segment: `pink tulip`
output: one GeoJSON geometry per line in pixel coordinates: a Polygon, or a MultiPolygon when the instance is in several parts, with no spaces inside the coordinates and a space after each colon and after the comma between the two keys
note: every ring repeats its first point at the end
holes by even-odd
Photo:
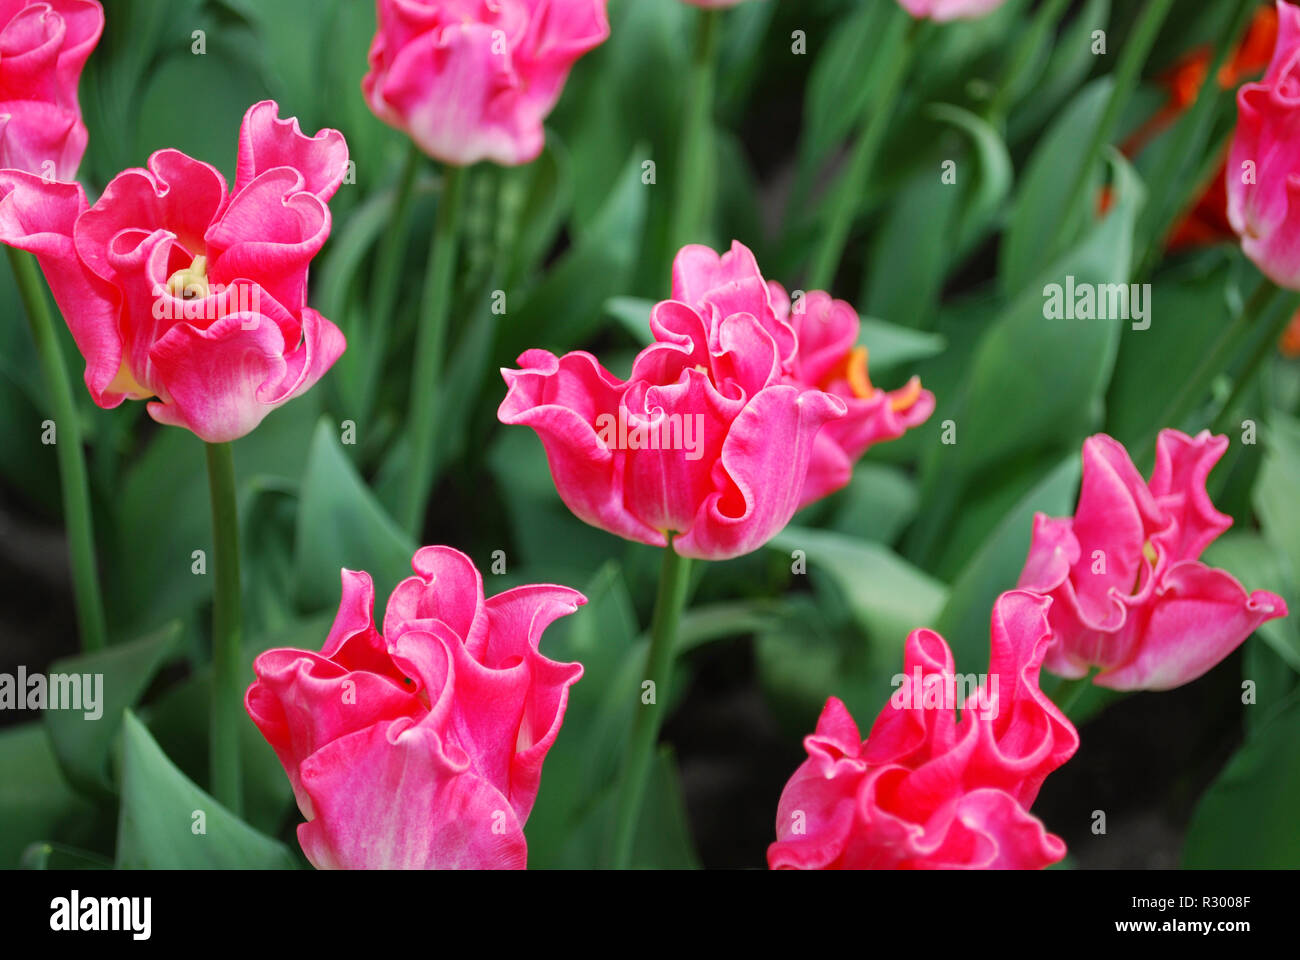
{"type": "Polygon", "coordinates": [[[1054,640],[1045,662],[1046,669],[1066,678],[1084,677],[1092,666],[1102,668],[1094,683],[1117,690],[1168,690],[1200,677],[1229,654],[1263,622],[1288,614],[1284,599],[1266,591],[1247,592],[1230,573],[1201,564],[1197,558],[1233,521],[1215,509],[1206,490],[1207,475],[1229,445],[1227,439],[1204,431],[1193,439],[1173,429],[1159,434],[1155,466],[1150,482],[1144,482],[1122,445],[1106,435],[1095,435],[1084,443],[1082,486],[1073,518],[1035,517],[1032,541],[1019,586],[1053,597],[1050,618],[1054,640]]]}
{"type": "Polygon", "coordinates": [[[792,365],[792,382],[810,388],[820,389],[843,399],[848,415],[827,424],[817,435],[800,506],[806,505],[845,486],[850,480],[853,464],[871,445],[896,438],[926,420],[935,408],[935,395],[923,389],[915,376],[898,390],[886,391],[873,385],[867,373],[868,348],[858,345],[860,320],[851,305],[820,290],[805,294],[793,309],[784,287],[772,281],[771,292],[776,315],[791,322],[800,344],[792,365]]]}
{"type": "Polygon", "coordinates": [[[543,122],[557,102],[573,62],[608,38],[606,0],[376,0],[378,28],[369,53],[370,70],[361,82],[364,95],[375,115],[412,138],[429,155],[452,165],[467,165],[486,159],[505,166],[526,163],[536,158],[544,144],[543,122]]]}
{"type": "Polygon", "coordinates": [[[276,103],[267,100],[248,109],[241,127],[236,180],[231,192],[217,169],[170,148],[151,155],[147,169],[129,169],[116,176],[92,208],[78,184],[44,181],[29,174],[0,170],[0,241],[35,253],[86,363],[85,382],[96,405],[111,409],[126,399],[152,399],[147,408],[157,422],[182,426],[209,442],[224,442],[247,434],[272,410],[309,389],[341,354],[346,343],[338,328],[306,305],[308,265],[330,234],[331,219],[327,203],[346,174],[347,148],[341,133],[327,129],[310,138],[301,133],[296,120],[280,120],[276,103]]]}
{"type": "Polygon", "coordinates": [[[1277,0],[1278,32],[1272,60],[1260,82],[1243,84],[1237,92],[1238,118],[1226,169],[1227,211],[1231,226],[1241,238],[1243,251],[1272,281],[1287,288],[1300,289],[1300,141],[1300,69],[1296,66],[1300,49],[1300,7],[1277,0]]]}
{"type": "Polygon", "coordinates": [[[925,628],[914,631],[905,642],[903,674],[895,678],[896,690],[864,741],[842,701],[830,697],[812,735],[804,739],[808,757],[784,788],[777,812],[777,841],[768,848],[771,868],[827,869],[1042,868],[1064,857],[1065,845],[1028,812],[1046,776],[1074,755],[1078,734],[1065,716],[1038,688],[1039,668],[1051,636],[1046,613],[1051,601],[1024,591],[1003,593],[994,606],[989,674],[971,696],[955,675],[952,654],[941,636],[925,628]]]}
{"type": "Polygon", "coordinates": [[[928,19],[938,22],[945,22],[960,19],[973,19],[985,16],[1000,7],[1005,0],[898,0],[902,7],[913,17],[919,19],[928,19]]]}
{"type": "Polygon", "coordinates": [[[104,17],[100,2],[85,0],[0,0],[0,168],[24,171],[49,180],[73,180],[87,144],[87,132],[82,120],[77,94],[81,70],[103,31],[104,17]]]}
{"type": "Polygon", "coordinates": [[[550,585],[521,586],[484,600],[482,578],[468,557],[448,547],[424,547],[412,559],[416,575],[401,582],[390,596],[380,633],[373,624],[374,589],[367,573],[344,570],[341,606],[321,653],[292,649],[267,650],[253,664],[257,678],[246,693],[246,709],[283,764],[304,818],[297,833],[304,853],[317,868],[524,868],[528,851],[522,829],[537,796],[543,762],[562,725],[570,686],[582,676],[582,665],[552,662],[537,650],[545,627],[587,602],[577,591],[550,585]]]}
{"type": "Polygon", "coordinates": [[[559,358],[544,350],[528,350],[519,359],[521,370],[502,370],[509,389],[498,411],[502,423],[532,426],[542,440],[561,499],[581,520],[628,539],[664,547],[668,531],[677,533],[672,547],[685,557],[725,559],[753,551],[782,529],[799,506],[817,433],[825,422],[845,414],[845,403],[831,394],[791,383],[788,374],[798,346],[793,328],[774,312],[770,291],[748,249],[737,243],[722,257],[704,246],[686,246],[678,254],[673,265],[673,298],[655,305],[649,322],[656,340],[635,358],[629,381],[620,381],[587,352],[573,352],[559,358]]]}

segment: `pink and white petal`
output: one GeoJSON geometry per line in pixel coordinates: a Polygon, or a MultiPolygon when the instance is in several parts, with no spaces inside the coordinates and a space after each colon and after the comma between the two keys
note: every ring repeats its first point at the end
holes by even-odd
{"type": "Polygon", "coordinates": [[[309,137],[302,133],[297,117],[279,119],[279,104],[272,100],[265,100],[251,106],[242,120],[233,194],[237,195],[263,173],[279,167],[291,168],[302,176],[303,188],[325,203],[332,197],[344,179],[348,163],[348,148],[343,135],[337,130],[326,128],[309,137]]]}
{"type": "Polygon", "coordinates": [[[843,401],[820,391],[801,391],[785,384],[766,388],[752,399],[735,419],[725,441],[720,459],[713,467],[714,492],[704,500],[690,529],[672,543],[681,556],[708,559],[726,559],[754,551],[786,526],[799,504],[816,434],[825,422],[845,413],[843,401]]]}
{"type": "Polygon", "coordinates": [[[1108,666],[1093,681],[1100,686],[1118,690],[1169,690],[1201,677],[1236,649],[1262,622],[1288,615],[1287,605],[1281,597],[1263,590],[1250,593],[1226,571],[1190,561],[1173,565],[1164,575],[1149,605],[1130,659],[1108,666]]]}

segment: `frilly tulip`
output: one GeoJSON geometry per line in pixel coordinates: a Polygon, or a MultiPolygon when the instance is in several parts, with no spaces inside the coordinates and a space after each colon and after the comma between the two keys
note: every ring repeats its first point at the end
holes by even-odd
{"type": "Polygon", "coordinates": [[[49,180],[73,180],[87,144],[87,131],[82,119],[77,93],[81,70],[103,32],[104,16],[100,2],[83,0],[0,0],[0,168],[24,171],[49,180]]]}
{"type": "Polygon", "coordinates": [[[792,383],[788,375],[798,347],[795,332],[773,309],[771,293],[748,249],[736,242],[725,256],[701,246],[684,246],[674,261],[672,299],[655,305],[649,322],[656,341],[636,356],[629,381],[620,381],[587,352],[573,352],[559,358],[544,350],[528,350],[519,359],[521,370],[502,370],[509,389],[498,411],[502,423],[531,426],[541,438],[560,497],[581,520],[628,539],[663,547],[673,531],[672,548],[683,557],[725,560],[757,549],[784,527],[800,504],[818,429],[845,413],[845,403],[831,394],[792,383]]]}
{"type": "Polygon", "coordinates": [[[1029,812],[1045,777],[1071,757],[1079,745],[1076,730],[1038,686],[1039,668],[1051,636],[1046,615],[1049,599],[1016,590],[1000,596],[993,610],[990,673],[963,703],[957,703],[960,685],[949,648],[938,634],[922,628],[909,635],[904,650],[904,673],[895,679],[897,688],[864,742],[842,701],[830,697],[815,730],[804,742],[808,757],[784,788],[777,812],[777,841],[768,848],[771,868],[825,869],[1042,868],[1063,858],[1066,845],[1029,812]]]}
{"type": "Polygon", "coordinates": [[[76,183],[48,182],[28,174],[0,170],[0,241],[35,253],[86,364],[84,380],[96,405],[111,409],[126,399],[151,399],[147,409],[157,422],[185,427],[207,442],[225,442],[247,434],[272,410],[309,389],[344,351],[341,331],[306,304],[308,265],[330,235],[331,219],[327,202],[344,178],[348,151],[341,133],[329,129],[307,138],[294,120],[279,120],[277,104],[266,100],[248,109],[241,126],[235,184],[230,191],[218,170],[171,148],[151,155],[147,169],[127,169],[112,180],[92,207],[76,183]]]}
{"type": "Polygon", "coordinates": [[[1226,174],[1228,220],[1241,239],[1243,251],[1272,281],[1287,288],[1300,289],[1300,146],[1300,133],[1295,122],[1300,115],[1300,7],[1277,0],[1277,38],[1271,61],[1260,82],[1244,84],[1237,92],[1238,120],[1230,148],[1226,174]]]}
{"type": "Polygon", "coordinates": [[[298,826],[298,839],[309,861],[318,868],[524,868],[528,851],[522,828],[537,798],[543,762],[562,725],[570,686],[582,676],[582,665],[555,663],[538,652],[539,641],[547,625],[586,602],[581,593],[555,585],[522,586],[484,600],[481,577],[469,558],[448,547],[426,547],[415,553],[412,576],[398,585],[389,599],[380,634],[373,622],[374,590],[368,574],[344,570],[341,606],[321,653],[279,648],[261,654],[254,663],[257,680],[247,689],[245,708],[282,763],[306,822],[298,826]]]}
{"type": "Polygon", "coordinates": [[[1000,7],[1005,0],[897,0],[912,17],[919,19],[928,19],[938,22],[945,22],[960,19],[973,19],[985,16],[1000,7]]]}
{"type": "Polygon", "coordinates": [[[427,155],[459,167],[486,159],[503,165],[521,165],[536,158],[544,145],[543,122],[558,100],[573,62],[609,37],[605,0],[376,0],[378,28],[369,52],[370,70],[362,80],[362,92],[376,116],[408,135],[427,155]]]}
{"type": "Polygon", "coordinates": [[[1092,666],[1101,668],[1093,682],[1117,690],[1168,690],[1200,677],[1228,655],[1263,622],[1288,614],[1284,599],[1266,591],[1248,592],[1230,573],[1199,563],[1199,556],[1233,521],[1215,509],[1206,490],[1206,478],[1229,444],[1226,438],[1205,431],[1193,438],[1173,429],[1159,433],[1154,471],[1149,483],[1143,480],[1122,445],[1106,435],[1095,435],[1084,443],[1082,485],[1074,517],[1056,518],[1036,514],[1031,545],[1019,586],[1053,597],[1050,618],[1054,639],[1044,667],[1066,678],[1085,677],[1092,666]]]}
{"type": "Polygon", "coordinates": [[[853,463],[872,445],[899,437],[907,430],[923,423],[935,409],[935,398],[914,376],[901,388],[888,392],[873,385],[868,375],[868,349],[858,344],[860,320],[852,306],[821,291],[808,292],[792,310],[789,298],[781,284],[771,282],[771,294],[777,316],[791,323],[800,345],[791,365],[791,380],[808,388],[817,388],[841,398],[847,407],[847,416],[827,423],[817,435],[800,506],[804,506],[843,487],[850,480],[853,463]]]}

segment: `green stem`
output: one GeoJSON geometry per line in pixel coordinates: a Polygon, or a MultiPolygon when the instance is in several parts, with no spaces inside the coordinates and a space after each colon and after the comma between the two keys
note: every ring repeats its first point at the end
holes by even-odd
{"type": "Polygon", "coordinates": [[[241,658],[241,607],[238,516],[233,456],[231,443],[207,443],[206,449],[212,516],[215,579],[212,642],[213,672],[210,729],[210,761],[212,793],[221,804],[237,815],[242,815],[242,788],[239,752],[239,732],[242,719],[241,658]]]}
{"type": "Polygon", "coordinates": [[[1136,85],[1156,37],[1174,0],[1148,0],[1137,20],[1126,42],[1114,74],[1114,84],[1104,112],[1090,140],[1067,197],[1063,220],[1066,229],[1057,232],[1057,248],[1076,235],[1073,226],[1080,222],[1091,201],[1090,192],[1093,172],[1104,148],[1109,142],[1136,85]]]}
{"type": "Polygon", "coordinates": [[[378,346],[367,353],[362,372],[361,396],[363,407],[360,415],[367,416],[372,403],[382,364],[384,351],[399,286],[398,282],[407,244],[407,224],[410,218],[412,190],[423,155],[413,141],[409,147],[393,197],[392,215],[377,255],[371,307],[369,340],[378,346]]]}
{"type": "Polygon", "coordinates": [[[835,188],[835,198],[829,207],[829,221],[813,257],[807,282],[809,289],[831,289],[854,218],[860,208],[863,194],[871,177],[873,165],[893,113],[896,99],[913,52],[919,21],[913,21],[900,7],[896,10],[879,51],[887,59],[877,96],[868,99],[869,117],[854,145],[846,167],[835,188]]]}
{"type": "Polygon", "coordinates": [[[1062,679],[1056,686],[1051,694],[1051,698],[1061,712],[1069,716],[1071,711],[1091,685],[1095,671],[1091,670],[1082,677],[1070,679],[1062,679]]]}
{"type": "MultiPolygon", "coordinates": [[[[1249,335],[1277,291],[1275,285],[1267,279],[1263,278],[1234,321],[1221,329],[1219,336],[1197,366],[1186,378],[1181,389],[1166,405],[1154,425],[1154,432],[1167,427],[1179,428],[1204,397],[1215,376],[1225,370],[1240,347],[1242,338],[1249,335]]],[[[1145,463],[1156,438],[1153,433],[1142,438],[1135,444],[1140,460],[1145,463]]]]}
{"type": "Polygon", "coordinates": [[[716,185],[711,126],[713,109],[719,10],[701,10],[698,15],[694,54],[687,86],[683,131],[678,161],[671,234],[674,253],[684,245],[709,241],[708,231],[712,221],[711,199],[716,185]]]}
{"type": "Polygon", "coordinates": [[[426,507],[434,472],[435,434],[438,421],[437,400],[447,336],[447,324],[456,266],[461,197],[465,174],[461,168],[446,166],[443,173],[443,184],[427,268],[420,321],[417,333],[410,394],[408,442],[410,453],[407,475],[408,484],[400,518],[403,527],[417,540],[421,536],[426,507]]]}
{"type": "Polygon", "coordinates": [[[1018,93],[1024,82],[1024,77],[1047,38],[1049,32],[1062,16],[1069,5],[1069,0],[1044,0],[1035,13],[1033,20],[1013,52],[1001,83],[985,109],[985,117],[997,120],[1001,119],[1011,97],[1018,93]]]}
{"type": "Polygon", "coordinates": [[[55,448],[60,471],[62,502],[78,626],[83,650],[88,652],[102,649],[106,643],[106,622],[98,577],[89,489],[80,422],[68,374],[36,261],[29,253],[6,247],[26,314],[48,392],[55,425],[55,448]]]}
{"type": "Polygon", "coordinates": [[[674,551],[671,541],[665,548],[651,629],[651,635],[644,679],[653,682],[653,701],[647,704],[643,702],[636,714],[631,738],[624,760],[619,789],[613,850],[613,867],[623,870],[629,866],[639,816],[661,724],[662,713],[668,702],[668,691],[677,634],[688,590],[691,562],[674,551]]]}
{"type": "Polygon", "coordinates": [[[1277,315],[1260,336],[1255,348],[1238,374],[1231,392],[1216,416],[1210,429],[1213,434],[1225,433],[1234,410],[1246,390],[1262,367],[1266,358],[1276,352],[1278,340],[1294,317],[1298,304],[1296,294],[1287,293],[1279,310],[1275,304],[1277,315]]]}
{"type": "MultiPolygon", "coordinates": [[[[1186,180],[1179,175],[1188,162],[1188,157],[1202,156],[1206,129],[1219,94],[1217,76],[1230,51],[1236,48],[1258,5],[1258,0],[1240,0],[1240,4],[1227,29],[1219,37],[1207,73],[1192,107],[1178,122],[1160,159],[1160,165],[1145,182],[1162,186],[1162,193],[1149,204],[1139,229],[1139,236],[1147,238],[1147,249],[1138,276],[1148,275],[1162,255],[1167,234],[1174,220],[1180,213],[1187,193],[1186,180]]],[[[1204,189],[1200,178],[1192,182],[1192,190],[1204,189]]]]}

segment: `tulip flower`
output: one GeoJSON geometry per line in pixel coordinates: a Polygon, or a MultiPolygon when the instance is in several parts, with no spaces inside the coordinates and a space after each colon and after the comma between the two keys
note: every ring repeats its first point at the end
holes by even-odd
{"type": "Polygon", "coordinates": [[[502,423],[531,426],[541,438],[560,497],[581,520],[628,539],[663,547],[673,531],[672,549],[684,557],[720,560],[754,551],[781,530],[801,503],[818,430],[847,411],[844,400],[816,388],[795,383],[789,375],[798,348],[795,330],[775,311],[770,290],[748,248],[736,242],[722,257],[702,245],[682,248],[674,262],[672,299],[656,304],[649,321],[656,340],[636,357],[629,381],[620,381],[587,352],[573,352],[558,358],[545,350],[529,350],[519,358],[520,370],[502,370],[509,390],[498,411],[502,423]]]}
{"type": "Polygon", "coordinates": [[[516,0],[512,3],[450,2],[443,0],[376,0],[378,27],[369,52],[370,70],[362,80],[363,96],[378,117],[411,137],[427,154],[448,164],[466,166],[485,159],[503,165],[526,164],[537,157],[544,144],[543,122],[557,102],[574,61],[607,39],[609,32],[605,0],[516,0]]]}
{"type": "Polygon", "coordinates": [[[798,350],[791,365],[791,382],[839,396],[847,408],[846,417],[828,422],[816,436],[800,506],[806,505],[848,484],[854,463],[871,445],[896,438],[926,420],[935,408],[934,394],[921,388],[919,378],[913,377],[901,388],[888,392],[873,385],[868,375],[868,350],[858,343],[860,320],[851,305],[820,290],[806,293],[793,310],[784,287],[772,281],[771,294],[776,316],[791,323],[798,340],[798,350]]]}
{"type": "Polygon", "coordinates": [[[111,409],[126,399],[149,400],[149,414],[160,423],[183,426],[213,444],[247,435],[271,410],[310,389],[345,349],[339,329],[306,305],[308,265],[330,234],[331,218],[327,202],[343,180],[348,154],[342,135],[331,129],[306,138],[295,120],[279,120],[277,104],[267,100],[248,109],[241,126],[236,181],[230,191],[218,170],[171,148],[151,155],[147,169],[127,169],[112,180],[92,207],[78,184],[49,182],[25,173],[0,170],[0,241],[35,253],[85,361],[85,382],[96,405],[111,409]]]}
{"type": "Polygon", "coordinates": [[[1206,490],[1206,478],[1229,444],[1226,438],[1204,432],[1193,438],[1175,430],[1163,430],[1158,437],[1155,466],[1149,483],[1143,480],[1122,445],[1105,435],[1092,436],[1084,443],[1081,491],[1074,517],[1035,516],[1031,546],[1018,586],[1053,597],[1050,618],[1054,640],[1044,667],[1065,678],[1084,678],[1092,667],[1101,668],[1093,683],[1116,690],[1168,690],[1200,677],[1238,647],[1262,622],[1287,615],[1286,601],[1267,591],[1248,592],[1231,574],[1198,562],[1201,552],[1233,523],[1231,518],[1215,510],[1206,490]]]}
{"type": "Polygon", "coordinates": [[[829,698],[815,730],[804,742],[808,757],[785,786],[777,811],[777,841],[768,848],[768,863],[771,868],[823,869],[1042,868],[1063,858],[1066,845],[1029,812],[1045,777],[1072,757],[1078,745],[1078,734],[1065,716],[1038,688],[1039,669],[1052,634],[1046,617],[1050,599],[1016,590],[998,598],[992,615],[990,673],[977,685],[956,676],[952,654],[942,637],[927,628],[910,633],[904,649],[904,673],[895,678],[896,689],[864,741],[842,701],[829,698]]]}
{"type": "Polygon", "coordinates": [[[321,652],[278,648],[259,655],[254,665],[257,680],[246,691],[245,708],[282,763],[306,822],[298,825],[299,844],[317,868],[524,868],[528,854],[523,828],[538,794],[543,760],[560,731],[571,685],[582,676],[582,665],[556,663],[539,653],[540,637],[549,624],[587,602],[577,591],[550,585],[525,585],[485,599],[481,577],[468,557],[449,547],[424,547],[413,558],[414,575],[398,585],[389,598],[380,633],[373,621],[374,589],[367,573],[343,570],[341,606],[321,652]]]}
{"type": "Polygon", "coordinates": [[[9,0],[0,6],[0,169],[22,170],[48,180],[72,180],[86,148],[87,136],[77,96],[80,74],[104,27],[104,13],[99,1],[91,0],[9,0]]]}
{"type": "Polygon", "coordinates": [[[1300,248],[1293,242],[1300,225],[1300,204],[1295,203],[1295,178],[1300,165],[1300,137],[1296,136],[1295,119],[1300,113],[1299,75],[1297,71],[1297,52],[1300,48],[1300,7],[1277,0],[1277,39],[1272,58],[1260,82],[1244,84],[1237,93],[1238,121],[1229,152],[1226,176],[1228,220],[1241,239],[1243,251],[1275,284],[1292,289],[1300,289],[1300,248]]]}
{"type": "MultiPolygon", "coordinates": [[[[24,175],[46,182],[73,180],[88,140],[77,96],[80,74],[105,25],[102,7],[94,0],[9,0],[0,4],[0,242],[11,246],[12,229],[2,223],[13,215],[13,203],[6,203],[7,183],[24,175]]],[[[27,255],[11,248],[8,253],[43,375],[50,411],[59,431],[56,452],[81,646],[88,651],[99,650],[106,644],[106,627],[94,548],[90,497],[80,425],[63,355],[38,268],[27,255]]]]}
{"type": "Polygon", "coordinates": [[[912,17],[919,19],[928,19],[938,22],[945,22],[960,19],[972,19],[984,16],[999,8],[1005,0],[897,0],[912,17]]]}

